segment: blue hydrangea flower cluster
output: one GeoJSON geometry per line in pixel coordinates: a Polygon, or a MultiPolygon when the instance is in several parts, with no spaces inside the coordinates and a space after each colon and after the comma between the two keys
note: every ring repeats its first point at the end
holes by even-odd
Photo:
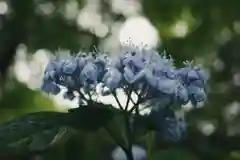
{"type": "Polygon", "coordinates": [[[83,53],[73,56],[56,57],[50,61],[46,67],[43,80],[42,91],[56,95],[61,91],[61,87],[65,87],[67,90],[63,97],[71,100],[76,96],[75,92],[78,92],[80,102],[88,102],[93,101],[90,96],[96,94],[97,86],[101,86],[101,95],[113,95],[116,99],[120,108],[126,110],[128,104],[126,104],[125,108],[119,102],[116,96],[116,89],[123,89],[126,94],[129,101],[131,100],[134,104],[129,111],[133,113],[138,113],[139,105],[143,105],[150,106],[152,110],[149,116],[153,118],[156,122],[157,130],[166,137],[176,141],[180,140],[186,133],[186,123],[184,119],[180,119],[175,116],[173,110],[168,110],[169,106],[176,105],[180,106],[189,102],[196,106],[198,102],[206,101],[206,88],[208,77],[206,73],[199,66],[194,66],[192,62],[184,62],[182,68],[175,67],[173,59],[165,54],[166,53],[160,54],[153,50],[149,50],[130,46],[132,47],[123,47],[117,57],[113,57],[100,53],[83,53]],[[137,101],[133,101],[131,97],[132,92],[138,96],[137,101]],[[153,106],[159,106],[155,110],[153,106]]]}
{"type": "Polygon", "coordinates": [[[122,48],[122,53],[116,58],[112,58],[102,54],[88,54],[82,53],[75,57],[72,56],[58,57],[50,61],[45,70],[42,90],[47,93],[57,94],[61,91],[60,86],[64,86],[68,89],[64,96],[65,98],[72,99],[74,98],[74,91],[80,92],[82,97],[83,95],[96,92],[96,86],[101,83],[102,89],[102,95],[110,94],[114,94],[117,89],[121,88],[128,93],[133,92],[138,95],[138,104],[149,102],[161,101],[163,97],[168,99],[171,103],[185,104],[190,101],[195,105],[199,102],[204,101],[206,98],[205,90],[206,86],[207,76],[201,68],[191,65],[191,63],[186,63],[184,67],[179,69],[174,66],[173,59],[165,54],[160,55],[156,51],[134,48],[122,48]],[[108,88],[105,90],[102,88],[108,88]]]}

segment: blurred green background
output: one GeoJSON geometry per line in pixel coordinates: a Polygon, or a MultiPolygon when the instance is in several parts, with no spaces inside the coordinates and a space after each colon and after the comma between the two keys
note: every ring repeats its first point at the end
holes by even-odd
{"type": "MultiPolygon", "coordinates": [[[[152,48],[156,48],[160,52],[164,50],[171,54],[178,65],[184,60],[192,60],[203,65],[211,75],[208,90],[208,99],[203,108],[192,110],[186,115],[189,123],[189,132],[187,140],[178,144],[169,143],[160,139],[154,140],[153,151],[155,160],[193,160],[202,159],[235,160],[240,159],[240,0],[141,0],[22,0],[0,0],[0,7],[0,99],[0,121],[3,123],[25,114],[38,111],[49,110],[65,111],[68,107],[76,107],[76,103],[63,100],[61,96],[53,97],[42,94],[39,90],[44,67],[49,59],[50,55],[58,51],[70,50],[71,52],[86,51],[91,51],[94,46],[113,55],[117,55],[120,44],[130,38],[136,44],[142,42],[152,48]]],[[[41,155],[47,159],[80,159],[93,160],[110,159],[111,152],[116,146],[111,140],[106,133],[101,130],[95,133],[86,133],[82,132],[72,137],[66,144],[41,155]]],[[[143,137],[139,139],[139,144],[145,146],[145,141],[149,141],[149,137],[143,137]]]]}

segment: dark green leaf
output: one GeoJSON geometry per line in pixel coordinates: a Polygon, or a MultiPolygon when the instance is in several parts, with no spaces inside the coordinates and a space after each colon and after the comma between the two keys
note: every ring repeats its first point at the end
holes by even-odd
{"type": "Polygon", "coordinates": [[[87,107],[80,107],[72,110],[68,113],[50,112],[42,112],[30,114],[20,118],[14,120],[1,126],[0,127],[0,147],[3,151],[10,148],[26,148],[32,150],[40,150],[44,149],[50,145],[56,143],[66,135],[68,134],[66,127],[70,128],[81,129],[85,131],[95,131],[107,123],[118,111],[110,106],[105,106],[102,104],[95,104],[87,107]]]}

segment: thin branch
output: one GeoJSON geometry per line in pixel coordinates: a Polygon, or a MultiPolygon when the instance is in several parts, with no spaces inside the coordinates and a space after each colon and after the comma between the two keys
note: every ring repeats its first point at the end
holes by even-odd
{"type": "Polygon", "coordinates": [[[137,101],[131,109],[130,112],[131,114],[135,109],[136,111],[136,113],[139,114],[139,105],[146,99],[143,98],[143,94],[146,92],[143,90],[142,89],[140,93],[135,92],[135,93],[138,97],[137,98],[138,100],[137,101]]]}
{"type": "Polygon", "coordinates": [[[143,101],[143,99],[139,98],[138,98],[137,102],[135,104],[130,110],[129,112],[131,113],[139,107],[139,103],[140,105],[143,101]]]}
{"type": "Polygon", "coordinates": [[[91,96],[90,92],[88,92],[89,100],[90,101],[92,101],[92,94],[91,96]]]}
{"type": "Polygon", "coordinates": [[[120,109],[124,110],[124,109],[117,97],[115,93],[112,93],[113,96],[118,104],[118,105],[120,108],[120,109]]]}
{"type": "MultiPolygon", "coordinates": [[[[131,96],[129,97],[131,102],[134,104],[136,103],[132,98],[131,96]]],[[[128,95],[128,93],[126,89],[127,88],[123,88],[124,92],[128,95]]],[[[133,90],[132,91],[133,93],[133,90]]],[[[135,93],[136,93],[136,92],[135,91],[135,93]]]]}
{"type": "Polygon", "coordinates": [[[84,95],[81,91],[78,91],[79,94],[81,98],[82,98],[87,101],[89,101],[84,95]]]}
{"type": "Polygon", "coordinates": [[[129,106],[130,99],[133,99],[131,97],[132,91],[131,89],[127,95],[127,100],[125,108],[125,111],[127,111],[129,106]]]}
{"type": "Polygon", "coordinates": [[[79,95],[80,95],[79,98],[79,106],[80,104],[80,99],[82,99],[88,104],[89,103],[89,99],[86,98],[84,94],[80,91],[78,91],[79,95]]]}

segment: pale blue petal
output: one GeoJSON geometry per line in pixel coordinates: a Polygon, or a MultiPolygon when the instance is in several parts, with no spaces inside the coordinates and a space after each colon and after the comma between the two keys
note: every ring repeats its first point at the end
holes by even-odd
{"type": "Polygon", "coordinates": [[[71,60],[73,61],[68,60],[64,62],[66,63],[63,64],[63,71],[64,73],[69,75],[74,73],[76,70],[78,66],[78,64],[76,60],[71,60]]]}
{"type": "Polygon", "coordinates": [[[97,81],[98,77],[98,73],[96,65],[95,65],[92,63],[88,63],[82,70],[80,76],[81,83],[83,84],[87,82],[90,84],[95,84],[97,81]]]}
{"type": "Polygon", "coordinates": [[[163,79],[158,79],[158,83],[157,86],[158,90],[162,92],[162,93],[169,94],[174,94],[178,86],[178,82],[175,80],[165,79],[161,78],[163,79]]]}
{"type": "Polygon", "coordinates": [[[115,70],[114,74],[113,72],[111,79],[112,77],[112,80],[108,82],[111,82],[109,84],[109,88],[112,89],[116,89],[117,87],[121,87],[119,85],[122,79],[122,77],[121,73],[117,70],[115,70]]]}
{"type": "Polygon", "coordinates": [[[117,69],[113,68],[108,71],[110,72],[108,77],[106,77],[104,83],[111,91],[116,89],[117,88],[121,86],[119,86],[122,79],[122,75],[121,74],[117,69]]]}
{"type": "Polygon", "coordinates": [[[123,75],[125,79],[128,83],[133,83],[134,79],[134,75],[130,68],[129,67],[126,67],[125,66],[123,75]]]}
{"type": "Polygon", "coordinates": [[[135,75],[132,81],[132,83],[136,82],[143,79],[146,79],[147,82],[151,84],[150,85],[154,86],[156,84],[155,79],[156,79],[153,75],[151,71],[147,68],[142,69],[139,73],[138,73],[135,75]]]}
{"type": "Polygon", "coordinates": [[[58,85],[55,84],[51,81],[44,81],[41,87],[41,90],[46,93],[52,93],[54,95],[58,94],[61,90],[58,85]]]}
{"type": "Polygon", "coordinates": [[[188,73],[188,79],[191,81],[199,79],[199,76],[195,70],[190,70],[188,73]]]}
{"type": "Polygon", "coordinates": [[[111,72],[108,70],[104,75],[102,79],[102,82],[106,82],[109,77],[111,76],[111,72]]]}
{"type": "Polygon", "coordinates": [[[188,88],[190,94],[193,96],[194,100],[191,101],[201,102],[199,101],[204,101],[206,98],[206,94],[203,88],[195,87],[197,86],[190,85],[188,88]]]}
{"type": "Polygon", "coordinates": [[[205,86],[204,81],[199,79],[198,80],[192,81],[190,85],[192,85],[200,88],[204,88],[205,86]]]}

